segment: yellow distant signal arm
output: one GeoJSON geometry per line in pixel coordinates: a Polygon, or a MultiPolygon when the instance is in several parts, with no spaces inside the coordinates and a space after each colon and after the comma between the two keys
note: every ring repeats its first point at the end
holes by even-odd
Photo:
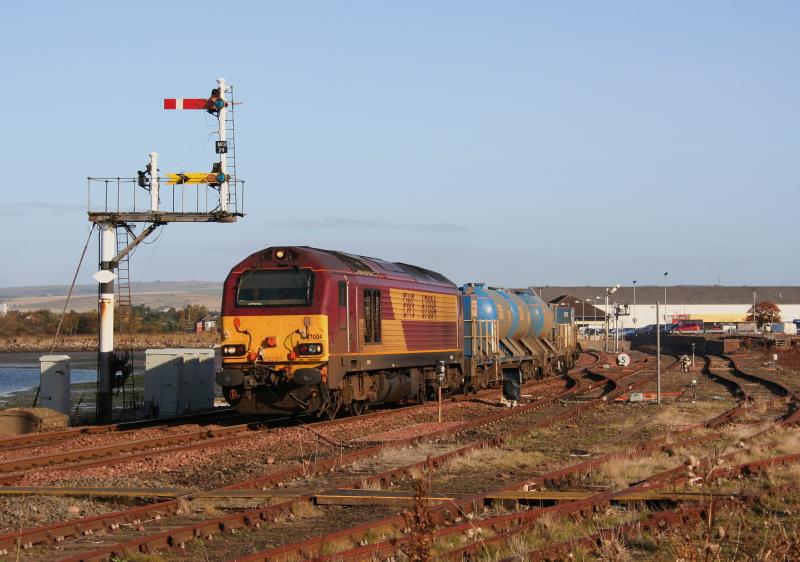
{"type": "Polygon", "coordinates": [[[228,178],[225,174],[204,172],[185,172],[183,173],[172,173],[166,174],[170,181],[166,182],[170,185],[185,184],[202,184],[206,183],[212,185],[217,185],[227,180],[228,178]]]}

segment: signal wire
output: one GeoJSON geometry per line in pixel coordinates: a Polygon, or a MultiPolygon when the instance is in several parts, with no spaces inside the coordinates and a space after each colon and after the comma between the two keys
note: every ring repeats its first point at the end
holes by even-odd
{"type": "MultiPolygon", "coordinates": [[[[86,253],[87,248],[96,225],[97,224],[93,223],[89,233],[80,258],[63,308],[57,329],[50,347],[47,353],[51,353],[57,342],[64,320],[66,309],[70,301],[79,272],[86,253]]],[[[41,386],[37,386],[37,388],[32,405],[35,408],[41,391],[41,386]]]]}
{"type": "Polygon", "coordinates": [[[93,223],[85,244],[75,272],[72,281],[68,294],[63,307],[60,320],[58,326],[48,353],[52,352],[52,351],[55,346],[63,324],[65,313],[75,286],[76,280],[83,262],[92,234],[96,225],[97,224],[93,223]]]}

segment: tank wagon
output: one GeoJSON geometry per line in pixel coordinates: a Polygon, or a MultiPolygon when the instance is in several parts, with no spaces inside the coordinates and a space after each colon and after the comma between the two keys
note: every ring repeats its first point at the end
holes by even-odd
{"type": "Polygon", "coordinates": [[[564,371],[573,365],[578,352],[570,308],[555,311],[530,291],[514,291],[471,284],[459,288],[441,274],[416,266],[310,247],[273,247],[252,254],[231,270],[224,283],[222,309],[222,368],[215,376],[228,403],[242,412],[270,415],[315,414],[332,418],[342,411],[358,415],[374,404],[410,402],[423,403],[441,387],[447,393],[468,392],[509,381],[511,388],[528,378],[541,377],[564,371]]]}

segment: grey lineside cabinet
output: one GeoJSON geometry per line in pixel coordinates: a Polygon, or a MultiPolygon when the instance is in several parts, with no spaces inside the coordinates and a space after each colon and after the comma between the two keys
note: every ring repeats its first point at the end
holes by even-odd
{"type": "Polygon", "coordinates": [[[191,349],[175,348],[147,349],[145,355],[145,385],[144,396],[145,406],[153,416],[161,418],[181,415],[193,412],[213,409],[214,393],[215,350],[204,348],[191,349]]]}

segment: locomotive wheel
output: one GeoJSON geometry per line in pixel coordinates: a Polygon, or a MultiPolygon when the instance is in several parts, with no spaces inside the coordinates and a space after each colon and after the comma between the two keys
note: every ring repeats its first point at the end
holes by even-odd
{"type": "Polygon", "coordinates": [[[359,416],[363,414],[367,411],[368,407],[368,401],[364,401],[352,400],[349,405],[348,408],[351,414],[355,416],[359,416]]]}
{"type": "MultiPolygon", "coordinates": [[[[318,413],[317,416],[321,419],[330,421],[335,419],[342,406],[342,403],[338,391],[331,391],[329,397],[324,406],[318,413]]],[[[328,393],[324,389],[323,392],[328,393]]]]}

